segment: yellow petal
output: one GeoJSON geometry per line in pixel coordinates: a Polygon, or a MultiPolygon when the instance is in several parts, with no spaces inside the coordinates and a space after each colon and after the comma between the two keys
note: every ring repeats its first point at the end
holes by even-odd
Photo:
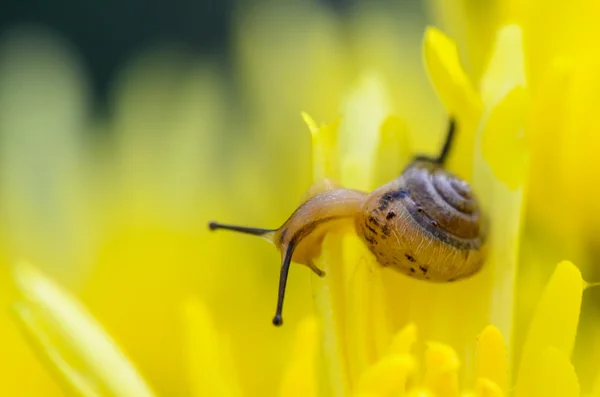
{"type": "Polygon", "coordinates": [[[499,26],[507,18],[510,0],[490,0],[483,2],[471,2],[467,1],[455,2],[450,2],[442,0],[429,0],[430,8],[437,21],[448,27],[448,31],[461,45],[461,53],[464,57],[467,68],[474,79],[479,79],[489,59],[489,50],[492,46],[499,26]]]}
{"type": "Polygon", "coordinates": [[[284,373],[280,391],[281,397],[316,397],[318,393],[316,362],[317,353],[319,352],[318,335],[318,326],[315,318],[309,317],[301,322],[298,329],[292,353],[288,361],[288,365],[284,373]]]}
{"type": "Polygon", "coordinates": [[[190,383],[193,391],[193,395],[197,397],[210,396],[237,397],[242,395],[236,375],[234,371],[226,342],[215,326],[208,310],[200,301],[190,301],[185,304],[183,314],[186,346],[184,350],[187,356],[190,383]]]}
{"type": "Polygon", "coordinates": [[[457,49],[456,43],[439,30],[433,27],[428,27],[425,33],[424,42],[424,57],[429,76],[440,98],[451,115],[460,115],[475,109],[479,109],[480,103],[477,95],[468,77],[461,66],[457,49]]]}
{"type": "Polygon", "coordinates": [[[417,329],[416,324],[410,323],[397,333],[394,337],[391,344],[390,350],[391,354],[409,354],[412,347],[417,339],[417,329]]]}
{"type": "Polygon", "coordinates": [[[507,95],[515,86],[526,86],[524,58],[521,29],[516,25],[508,25],[498,31],[491,59],[481,82],[481,97],[485,107],[492,106],[507,95]]]}
{"type": "Polygon", "coordinates": [[[525,119],[528,106],[528,91],[522,87],[515,87],[493,106],[488,114],[484,116],[482,138],[482,146],[483,154],[495,176],[513,190],[522,185],[527,175],[529,157],[524,138],[525,119]]]}
{"type": "Polygon", "coordinates": [[[539,385],[535,384],[535,376],[539,370],[539,366],[544,354],[550,354],[552,359],[558,360],[553,353],[546,353],[548,347],[556,348],[564,357],[569,357],[573,347],[577,328],[584,285],[579,269],[569,262],[565,261],[558,264],[542,295],[532,319],[527,337],[524,346],[517,377],[517,396],[525,396],[536,395],[536,389],[539,385]]]}
{"type": "Polygon", "coordinates": [[[477,354],[478,368],[478,377],[487,379],[500,387],[500,390],[507,391],[508,379],[508,373],[507,352],[503,336],[499,330],[495,327],[490,325],[483,332],[479,337],[477,354]]]}
{"type": "Polygon", "coordinates": [[[546,73],[537,77],[541,83],[535,93],[535,99],[531,101],[531,105],[528,120],[526,141],[531,154],[531,168],[528,186],[528,200],[536,205],[528,206],[528,219],[536,223],[542,222],[541,227],[561,231],[561,237],[579,242],[584,238],[575,232],[575,227],[584,215],[585,211],[575,211],[567,217],[555,217],[556,209],[555,203],[573,203],[577,197],[572,194],[582,186],[578,178],[588,179],[580,171],[578,159],[581,155],[579,142],[585,142],[586,138],[581,128],[587,128],[574,119],[575,125],[569,121],[568,116],[570,105],[579,110],[584,103],[573,104],[569,93],[574,75],[572,62],[561,60],[547,66],[546,73]],[[547,175],[552,175],[553,183],[545,183],[547,175]],[[550,196],[554,200],[547,200],[550,196]]]}
{"type": "Polygon", "coordinates": [[[322,341],[324,366],[324,377],[329,380],[328,385],[332,396],[340,397],[349,395],[350,383],[348,365],[344,352],[344,337],[346,313],[339,309],[344,307],[344,291],[338,286],[343,285],[343,272],[338,268],[343,262],[341,242],[341,234],[333,232],[326,235],[323,242],[323,248],[321,256],[316,260],[316,264],[326,272],[327,276],[323,278],[311,278],[316,309],[323,325],[322,341]]]}
{"type": "Polygon", "coordinates": [[[466,180],[471,180],[473,165],[473,148],[477,123],[482,109],[481,101],[470,80],[461,65],[455,42],[449,38],[436,28],[430,27],[425,32],[423,54],[429,77],[439,97],[444,104],[449,116],[456,118],[458,131],[457,138],[448,160],[448,167],[466,180]]]}
{"type": "Polygon", "coordinates": [[[457,374],[460,364],[457,354],[451,347],[440,343],[429,343],[425,358],[426,371],[424,385],[435,394],[446,397],[453,397],[459,395],[457,374]]]}
{"type": "Polygon", "coordinates": [[[504,394],[500,386],[491,380],[484,378],[479,378],[477,381],[475,397],[503,397],[504,394]]]}
{"type": "Polygon", "coordinates": [[[337,144],[337,136],[340,119],[328,124],[319,127],[315,122],[308,114],[303,112],[302,116],[309,128],[311,134],[312,150],[312,156],[313,178],[315,182],[328,178],[339,180],[339,160],[337,144]]]}
{"type": "Polygon", "coordinates": [[[408,131],[406,125],[403,120],[395,116],[390,116],[384,120],[379,130],[380,136],[378,146],[378,152],[376,160],[376,167],[373,178],[372,177],[374,186],[380,186],[398,177],[401,171],[406,165],[410,159],[412,152],[408,137],[408,131]]]}
{"type": "Polygon", "coordinates": [[[14,310],[22,330],[30,343],[34,348],[41,360],[46,363],[49,368],[62,386],[74,395],[85,397],[93,397],[101,395],[96,386],[68,363],[61,353],[57,349],[52,342],[50,337],[43,331],[43,326],[32,312],[32,308],[24,303],[18,303],[14,305],[14,310]]]}
{"type": "Polygon", "coordinates": [[[361,376],[356,388],[357,393],[368,393],[379,396],[389,396],[393,393],[402,395],[405,391],[406,382],[414,367],[413,359],[408,355],[397,355],[393,354],[385,357],[367,369],[361,376]]]}
{"type": "Polygon", "coordinates": [[[25,300],[25,305],[16,311],[18,317],[27,330],[29,336],[35,339],[41,351],[63,376],[65,380],[72,382],[73,388],[86,393],[82,395],[108,394],[119,396],[153,396],[152,392],[127,358],[83,306],[73,297],[30,265],[21,264],[15,267],[14,274],[17,285],[25,300]]]}
{"type": "Polygon", "coordinates": [[[556,397],[580,397],[580,389],[577,376],[573,367],[564,353],[557,349],[552,347],[547,347],[539,356],[534,370],[530,375],[529,383],[530,387],[527,392],[517,385],[516,396],[533,396],[556,397]]]}
{"type": "MultiPolygon", "coordinates": [[[[346,314],[346,351],[351,379],[357,379],[376,359],[374,334],[371,325],[372,302],[371,298],[375,287],[375,279],[381,272],[376,268],[377,264],[369,260],[370,256],[363,244],[356,235],[348,234],[343,237],[342,242],[344,256],[342,262],[345,266],[343,270],[344,282],[344,293],[347,298],[344,310],[346,314]]],[[[377,320],[378,321],[386,321],[385,317],[377,320]]]]}
{"type": "Polygon", "coordinates": [[[344,117],[339,128],[339,147],[342,169],[340,182],[344,187],[368,191],[374,187],[372,182],[376,161],[380,127],[389,114],[391,105],[386,88],[378,74],[366,74],[361,77],[358,84],[346,99],[343,108],[344,117]],[[350,164],[349,168],[344,165],[350,164]]]}

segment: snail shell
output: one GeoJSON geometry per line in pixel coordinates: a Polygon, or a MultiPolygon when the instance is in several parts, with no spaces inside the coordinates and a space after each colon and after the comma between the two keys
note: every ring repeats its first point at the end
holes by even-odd
{"type": "Polygon", "coordinates": [[[468,183],[460,179],[432,162],[415,161],[396,179],[372,192],[363,203],[360,213],[355,218],[355,225],[358,233],[382,266],[388,266],[415,278],[439,282],[446,282],[468,277],[481,269],[485,258],[485,230],[477,202],[468,183]]]}

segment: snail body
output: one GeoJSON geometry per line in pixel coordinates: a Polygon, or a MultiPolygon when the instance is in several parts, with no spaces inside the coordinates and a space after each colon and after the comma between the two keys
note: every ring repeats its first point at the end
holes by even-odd
{"type": "Polygon", "coordinates": [[[213,222],[209,224],[211,230],[223,229],[261,236],[275,245],[281,253],[282,259],[277,310],[273,321],[275,325],[282,325],[282,310],[289,267],[292,261],[306,266],[322,278],[326,274],[315,265],[315,260],[320,254],[322,241],[327,231],[341,223],[353,222],[356,231],[381,266],[391,268],[411,277],[434,282],[450,282],[468,277],[478,272],[483,266],[486,255],[486,232],[478,204],[468,183],[442,168],[454,134],[454,123],[452,119],[446,141],[440,156],[433,158],[417,156],[399,177],[368,194],[355,190],[339,188],[327,182],[301,204],[279,229],[262,229],[228,225],[213,222]]]}

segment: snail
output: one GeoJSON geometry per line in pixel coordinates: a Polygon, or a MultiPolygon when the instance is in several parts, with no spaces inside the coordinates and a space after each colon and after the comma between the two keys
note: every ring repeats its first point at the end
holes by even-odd
{"type": "Polygon", "coordinates": [[[279,229],[264,229],[230,225],[213,222],[208,223],[211,230],[224,229],[259,236],[271,242],[279,249],[282,257],[276,314],[273,319],[274,326],[283,324],[282,312],[288,273],[291,262],[305,265],[320,277],[324,277],[325,273],[315,265],[314,261],[320,254],[322,240],[329,229],[341,222],[353,222],[356,231],[381,266],[389,267],[411,277],[432,282],[449,282],[470,277],[482,268],[486,255],[486,230],[478,203],[468,183],[444,169],[456,129],[456,122],[451,117],[445,142],[440,154],[436,157],[417,155],[397,178],[368,194],[357,190],[339,188],[329,184],[300,205],[279,229]]]}

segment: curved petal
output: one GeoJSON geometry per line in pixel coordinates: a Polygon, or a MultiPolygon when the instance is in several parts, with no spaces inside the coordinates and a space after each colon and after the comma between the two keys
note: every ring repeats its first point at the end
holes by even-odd
{"type": "MultiPolygon", "coordinates": [[[[547,353],[548,346],[554,348],[565,358],[570,356],[575,339],[579,317],[582,296],[584,285],[579,269],[569,262],[564,261],[558,264],[550,280],[547,285],[535,311],[524,346],[516,383],[517,397],[535,395],[538,385],[537,375],[545,354],[551,354],[550,358],[560,361],[555,353],[547,353]]],[[[563,365],[559,362],[555,365],[563,365]]]]}
{"type": "Polygon", "coordinates": [[[117,396],[153,396],[153,393],[125,355],[120,350],[96,321],[76,299],[30,265],[21,264],[15,267],[14,276],[28,310],[17,309],[17,316],[28,331],[29,335],[38,341],[41,351],[63,376],[65,380],[72,382],[72,387],[87,396],[109,394],[117,396]]]}

